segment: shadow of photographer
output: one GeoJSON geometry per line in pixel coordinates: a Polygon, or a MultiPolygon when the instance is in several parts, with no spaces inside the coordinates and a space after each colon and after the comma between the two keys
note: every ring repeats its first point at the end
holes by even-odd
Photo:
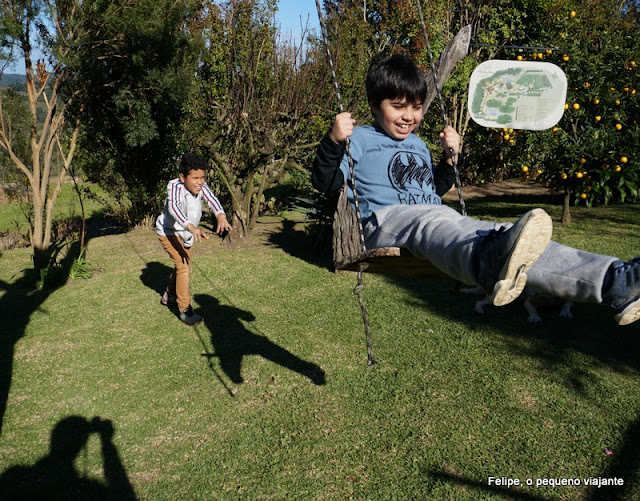
{"type": "Polygon", "coordinates": [[[97,417],[90,420],[80,416],[68,416],[58,422],[51,432],[50,449],[49,454],[39,460],[32,466],[13,466],[0,475],[0,498],[4,500],[84,500],[120,500],[125,501],[136,500],[135,492],[127,476],[113,441],[114,427],[110,420],[103,420],[97,417]],[[89,437],[94,433],[98,435],[101,442],[104,482],[84,477],[76,470],[75,461],[87,444],[89,437]]]}

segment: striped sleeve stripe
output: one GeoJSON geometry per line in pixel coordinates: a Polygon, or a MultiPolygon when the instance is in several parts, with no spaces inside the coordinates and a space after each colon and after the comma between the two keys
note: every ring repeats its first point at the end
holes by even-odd
{"type": "Polygon", "coordinates": [[[172,188],[171,193],[172,194],[170,203],[174,213],[181,224],[186,225],[188,219],[182,210],[178,202],[182,195],[182,185],[178,183],[174,183],[172,188]]]}
{"type": "Polygon", "coordinates": [[[203,195],[209,206],[213,209],[216,214],[224,212],[224,211],[219,201],[211,191],[206,183],[203,187],[203,195]]]}

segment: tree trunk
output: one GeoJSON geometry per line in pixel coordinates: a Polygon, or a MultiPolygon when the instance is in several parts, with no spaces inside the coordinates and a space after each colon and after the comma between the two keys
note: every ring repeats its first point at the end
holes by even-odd
{"type": "Polygon", "coordinates": [[[565,189],[563,203],[563,208],[561,220],[562,224],[571,224],[570,201],[571,196],[571,192],[569,189],[565,189]]]}

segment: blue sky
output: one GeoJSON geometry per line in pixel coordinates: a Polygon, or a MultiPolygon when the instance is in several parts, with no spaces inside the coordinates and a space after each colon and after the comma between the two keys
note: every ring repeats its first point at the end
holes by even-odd
{"type": "Polygon", "coordinates": [[[275,19],[280,23],[283,36],[291,32],[294,36],[299,35],[301,28],[301,20],[304,27],[308,18],[309,22],[309,29],[316,29],[319,25],[316,7],[315,0],[278,0],[279,9],[275,19]]]}
{"type": "MultiPolygon", "coordinates": [[[[280,25],[283,38],[287,38],[291,34],[296,41],[298,39],[301,31],[301,25],[303,26],[309,21],[309,29],[318,31],[319,22],[318,21],[315,0],[278,0],[279,7],[276,16],[276,20],[280,25]]],[[[17,73],[24,74],[24,64],[21,61],[4,71],[7,73],[17,73]]]]}

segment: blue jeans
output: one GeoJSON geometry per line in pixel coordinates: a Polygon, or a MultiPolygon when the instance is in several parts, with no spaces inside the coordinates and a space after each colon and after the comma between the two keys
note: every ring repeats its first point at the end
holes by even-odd
{"type": "MultiPolygon", "coordinates": [[[[477,230],[488,230],[502,226],[511,227],[511,223],[498,223],[476,220],[462,215],[450,207],[442,205],[392,205],[375,212],[364,227],[366,248],[391,247],[404,247],[416,256],[428,260],[439,269],[453,278],[464,283],[477,285],[476,279],[477,273],[474,264],[474,248],[479,239],[477,230]]],[[[602,302],[602,285],[609,266],[618,258],[595,254],[559,244],[551,241],[542,255],[528,272],[527,286],[549,295],[579,302],[602,302]]]]}

